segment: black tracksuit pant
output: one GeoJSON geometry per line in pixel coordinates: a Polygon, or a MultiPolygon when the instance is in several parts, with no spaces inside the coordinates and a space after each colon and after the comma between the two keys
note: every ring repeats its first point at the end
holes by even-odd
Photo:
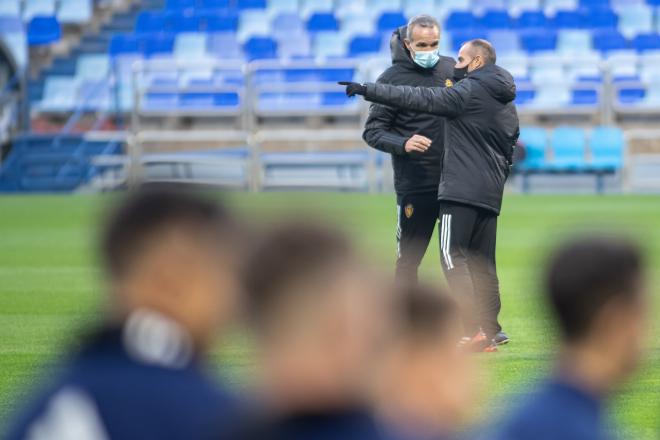
{"type": "Polygon", "coordinates": [[[442,266],[450,288],[464,304],[464,325],[468,336],[474,335],[480,327],[489,337],[502,330],[497,319],[501,306],[495,258],[497,223],[497,215],[491,211],[468,205],[444,201],[439,201],[439,235],[442,266]]]}
{"type": "Polygon", "coordinates": [[[397,257],[395,278],[397,283],[417,283],[418,268],[427,249],[433,233],[438,217],[438,208],[437,191],[426,193],[397,195],[397,257]]]}

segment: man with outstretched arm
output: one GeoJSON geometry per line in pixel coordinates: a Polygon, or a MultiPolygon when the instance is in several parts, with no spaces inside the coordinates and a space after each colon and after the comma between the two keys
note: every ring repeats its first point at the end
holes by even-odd
{"type": "Polygon", "coordinates": [[[440,240],[443,269],[452,290],[461,293],[466,304],[464,319],[465,330],[471,346],[479,350],[495,351],[494,345],[510,341],[497,320],[501,305],[495,258],[497,219],[500,212],[504,185],[509,173],[512,162],[513,149],[519,135],[519,122],[514,102],[517,88],[510,73],[495,64],[496,54],[492,44],[477,38],[466,43],[460,48],[458,62],[454,69],[454,78],[459,81],[452,87],[437,87],[431,88],[374,84],[344,83],[348,96],[363,95],[366,100],[398,108],[445,116],[447,120],[447,134],[438,193],[440,204],[440,240]]]}

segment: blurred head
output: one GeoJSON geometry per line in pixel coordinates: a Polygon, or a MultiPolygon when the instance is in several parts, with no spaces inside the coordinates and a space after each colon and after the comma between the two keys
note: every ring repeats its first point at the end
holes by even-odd
{"type": "Polygon", "coordinates": [[[383,373],[381,380],[380,406],[386,417],[408,430],[423,430],[437,432],[454,431],[464,419],[473,403],[474,391],[472,364],[472,355],[458,348],[458,342],[463,333],[458,304],[442,290],[421,286],[407,286],[400,288],[394,336],[387,359],[383,364],[383,373]]]}
{"type": "Polygon", "coordinates": [[[458,60],[454,68],[454,75],[455,79],[459,80],[465,77],[469,73],[484,66],[496,63],[496,53],[494,48],[489,41],[481,39],[474,39],[462,45],[458,54],[458,60]]]}
{"type": "Polygon", "coordinates": [[[134,311],[144,309],[157,312],[175,321],[188,331],[199,349],[207,349],[217,329],[234,315],[237,296],[236,253],[239,248],[234,224],[226,210],[216,203],[189,192],[153,188],[136,191],[123,199],[111,215],[103,233],[101,250],[112,296],[110,301],[117,319],[123,320],[134,311]]]}
{"type": "Polygon", "coordinates": [[[253,252],[245,267],[245,284],[248,300],[248,308],[263,359],[265,385],[278,399],[302,400],[304,405],[325,404],[361,395],[367,378],[372,368],[374,353],[380,343],[385,296],[376,299],[376,287],[363,262],[357,258],[347,238],[339,232],[309,222],[284,224],[269,231],[253,252]]]}
{"type": "Polygon", "coordinates": [[[440,26],[437,20],[431,16],[427,15],[419,15],[409,20],[407,27],[407,35],[404,42],[411,55],[412,59],[421,67],[426,68],[432,68],[437,64],[439,57],[440,26]]]}
{"type": "Polygon", "coordinates": [[[604,369],[612,381],[620,380],[633,370],[641,356],[647,321],[647,296],[645,291],[644,260],[640,250],[636,244],[622,238],[604,237],[595,236],[572,241],[559,248],[550,261],[546,277],[546,290],[551,307],[555,314],[564,344],[575,352],[591,353],[600,358],[597,363],[604,369]]]}

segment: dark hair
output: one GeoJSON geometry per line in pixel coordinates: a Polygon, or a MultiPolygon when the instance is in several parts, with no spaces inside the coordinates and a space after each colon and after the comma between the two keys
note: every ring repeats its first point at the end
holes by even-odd
{"type": "Polygon", "coordinates": [[[101,244],[101,253],[107,270],[111,276],[121,276],[132,263],[139,250],[149,241],[153,239],[166,227],[175,226],[186,228],[193,234],[218,234],[218,240],[225,236],[235,236],[235,225],[226,210],[217,202],[204,198],[190,190],[174,189],[168,186],[151,186],[136,190],[125,197],[110,215],[102,235],[101,244]]]}
{"type": "Polygon", "coordinates": [[[278,226],[267,232],[253,249],[245,264],[244,277],[244,287],[247,295],[248,313],[258,327],[269,319],[270,315],[291,293],[291,287],[300,282],[323,274],[342,264],[348,264],[353,256],[353,250],[346,236],[335,230],[311,223],[295,222],[278,226]]]}
{"type": "Polygon", "coordinates": [[[486,65],[495,64],[497,59],[495,49],[492,44],[488,41],[483,39],[474,39],[468,42],[474,50],[476,50],[483,59],[486,65]]]}
{"type": "Polygon", "coordinates": [[[603,306],[615,298],[631,301],[639,294],[639,282],[644,263],[642,254],[637,245],[627,239],[601,236],[594,236],[569,242],[558,249],[550,260],[545,281],[550,304],[554,310],[561,332],[566,340],[577,340],[588,333],[596,316],[603,306]]]}
{"type": "Polygon", "coordinates": [[[425,28],[436,28],[440,31],[440,25],[437,19],[429,15],[423,14],[411,18],[407,25],[406,39],[412,42],[412,35],[415,27],[417,26],[425,28]]]}
{"type": "Polygon", "coordinates": [[[399,286],[399,310],[400,331],[403,337],[422,340],[429,339],[436,341],[438,333],[448,328],[453,322],[457,322],[459,310],[456,301],[443,290],[417,284],[399,286]]]}

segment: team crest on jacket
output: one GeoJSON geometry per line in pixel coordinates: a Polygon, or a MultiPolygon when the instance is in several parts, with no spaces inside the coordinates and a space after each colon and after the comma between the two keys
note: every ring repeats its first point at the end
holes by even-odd
{"type": "Polygon", "coordinates": [[[406,216],[406,218],[411,218],[413,214],[414,210],[414,208],[412,204],[407,204],[404,209],[404,212],[406,216]]]}
{"type": "Polygon", "coordinates": [[[452,80],[448,78],[445,81],[445,87],[452,87],[454,84],[452,80]]]}

